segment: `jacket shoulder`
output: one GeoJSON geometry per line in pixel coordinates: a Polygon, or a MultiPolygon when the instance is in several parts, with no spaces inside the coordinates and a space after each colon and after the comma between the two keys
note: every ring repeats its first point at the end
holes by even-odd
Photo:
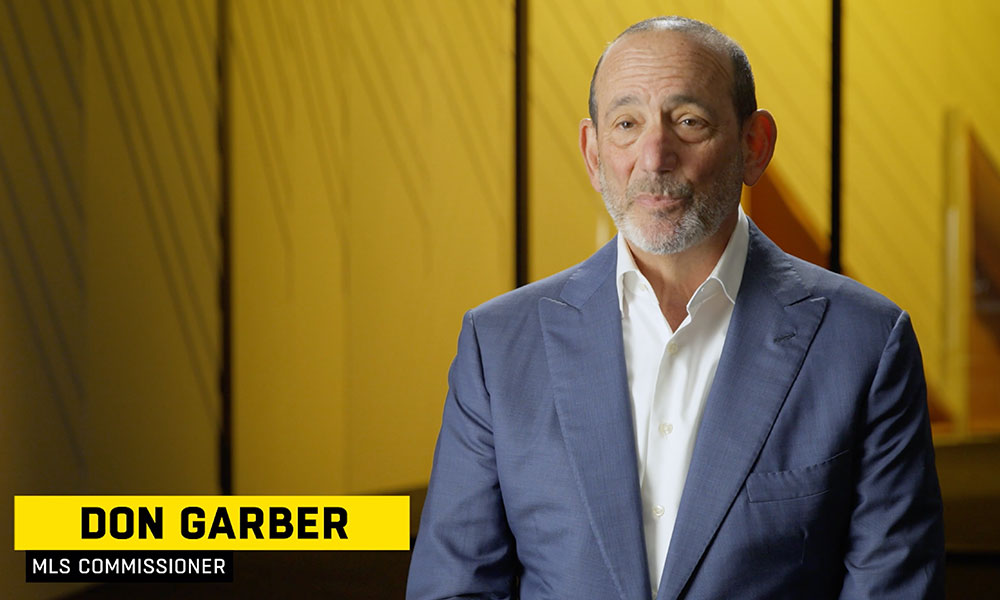
{"type": "Polygon", "coordinates": [[[756,289],[770,288],[784,304],[802,301],[808,298],[824,298],[827,304],[823,328],[835,327],[850,335],[876,343],[883,342],[905,313],[897,304],[879,292],[844,275],[838,274],[784,252],[756,227],[751,226],[751,249],[744,277],[762,277],[760,284],[750,286],[756,289]]]}
{"type": "Polygon", "coordinates": [[[470,311],[477,320],[481,318],[488,318],[492,316],[508,316],[512,313],[521,312],[535,306],[540,298],[558,298],[563,287],[581,263],[560,272],[509,291],[493,298],[481,304],[470,311]]]}
{"type": "Polygon", "coordinates": [[[893,301],[881,293],[847,276],[832,272],[824,268],[794,257],[789,257],[794,267],[814,297],[825,297],[828,302],[825,320],[827,328],[831,326],[839,330],[839,334],[853,340],[855,344],[869,343],[880,348],[888,339],[892,330],[903,320],[908,320],[904,310],[893,301]]]}
{"type": "Polygon", "coordinates": [[[478,306],[470,311],[470,315],[477,324],[492,322],[496,320],[506,321],[536,314],[539,301],[545,297],[556,301],[579,305],[587,300],[605,279],[614,274],[617,257],[616,241],[614,238],[585,260],[562,271],[505,293],[478,306]]]}
{"type": "Polygon", "coordinates": [[[881,293],[845,275],[836,273],[793,256],[789,256],[790,261],[814,296],[822,296],[830,299],[831,303],[840,304],[864,312],[896,318],[902,310],[896,303],[881,293]]]}

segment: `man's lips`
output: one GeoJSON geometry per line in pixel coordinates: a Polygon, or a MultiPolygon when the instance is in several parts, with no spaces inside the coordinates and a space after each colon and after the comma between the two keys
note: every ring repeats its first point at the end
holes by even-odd
{"type": "Polygon", "coordinates": [[[634,198],[635,202],[641,205],[653,208],[671,208],[680,205],[686,201],[687,197],[675,197],[665,194],[639,193],[634,198]]]}

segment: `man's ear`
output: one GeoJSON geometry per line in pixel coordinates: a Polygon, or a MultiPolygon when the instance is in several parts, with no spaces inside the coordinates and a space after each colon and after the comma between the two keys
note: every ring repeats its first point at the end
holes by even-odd
{"type": "Polygon", "coordinates": [[[761,176],[772,158],[775,147],[777,134],[776,124],[771,114],[765,110],[757,110],[749,118],[744,128],[743,136],[744,154],[744,183],[749,186],[754,185],[761,176]]]}
{"type": "Polygon", "coordinates": [[[601,194],[601,188],[599,174],[599,165],[597,135],[597,128],[591,119],[586,118],[580,121],[579,134],[579,142],[590,181],[594,189],[601,194]]]}

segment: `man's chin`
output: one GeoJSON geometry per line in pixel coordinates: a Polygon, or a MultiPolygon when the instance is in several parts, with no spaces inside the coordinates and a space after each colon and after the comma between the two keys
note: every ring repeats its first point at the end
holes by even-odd
{"type": "Polygon", "coordinates": [[[627,228],[623,233],[630,244],[647,253],[659,255],[667,255],[679,253],[687,248],[686,245],[679,243],[676,235],[673,231],[667,232],[660,231],[652,232],[645,230],[638,230],[635,228],[627,228]]]}

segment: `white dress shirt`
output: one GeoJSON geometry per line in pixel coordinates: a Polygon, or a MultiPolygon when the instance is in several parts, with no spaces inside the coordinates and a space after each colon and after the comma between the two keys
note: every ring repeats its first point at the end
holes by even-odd
{"type": "Polygon", "coordinates": [[[661,312],[654,290],[639,270],[623,237],[618,235],[617,284],[621,311],[625,358],[633,413],[647,558],[654,598],[658,588],[702,414],[716,371],[742,277],[748,249],[748,220],[740,208],[738,222],[722,255],[711,273],[695,292],[687,305],[687,316],[674,332],[661,312]]]}

